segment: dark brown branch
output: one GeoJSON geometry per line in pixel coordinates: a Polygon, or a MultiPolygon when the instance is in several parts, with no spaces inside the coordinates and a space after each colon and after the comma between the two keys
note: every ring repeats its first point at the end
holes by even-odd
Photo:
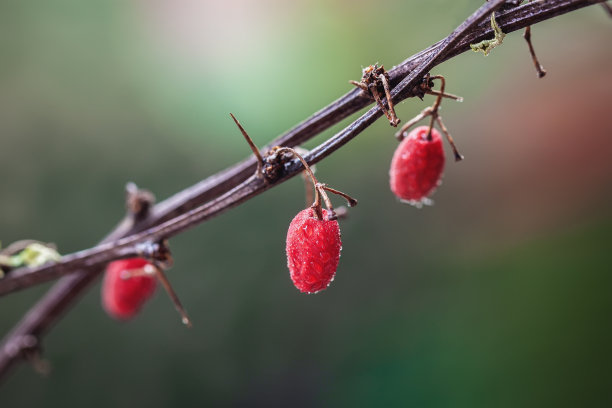
{"type": "MultiPolygon", "coordinates": [[[[45,266],[37,269],[15,270],[12,279],[25,279],[28,274],[47,280],[69,272],[80,272],[63,278],[33,307],[7,336],[0,347],[0,376],[6,373],[12,365],[26,354],[23,339],[33,337],[38,340],[78,298],[87,287],[96,279],[105,263],[112,259],[137,254],[140,243],[161,238],[167,238],[223,212],[300,173],[302,166],[296,159],[286,165],[281,178],[273,183],[264,183],[262,179],[251,177],[255,170],[255,160],[250,158],[193,186],[154,206],[145,219],[134,221],[132,217],[127,217],[102,242],[101,246],[65,257],[61,264],[45,266]]],[[[469,49],[469,45],[491,36],[491,28],[487,26],[486,17],[505,1],[497,0],[484,5],[447,38],[406,60],[389,72],[394,102],[410,97],[426,72],[442,62],[469,49]]],[[[355,89],[315,114],[261,150],[277,145],[296,146],[311,138],[372,102],[359,89],[355,89]]],[[[552,0],[545,2],[535,2],[512,8],[496,16],[498,23],[506,33],[601,1],[593,0],[552,0]]],[[[310,165],[318,162],[345,144],[364,130],[382,115],[380,108],[375,106],[346,128],[310,152],[305,158],[310,165]]],[[[2,280],[0,285],[12,285],[2,280]]]]}

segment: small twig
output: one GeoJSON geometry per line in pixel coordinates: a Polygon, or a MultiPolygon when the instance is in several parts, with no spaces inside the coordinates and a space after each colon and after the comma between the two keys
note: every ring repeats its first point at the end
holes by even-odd
{"type": "Polygon", "coordinates": [[[324,184],[319,185],[323,190],[328,191],[334,194],[338,195],[342,197],[346,200],[349,207],[353,207],[357,205],[357,200],[347,194],[335,189],[331,188],[324,184]]]}
{"type": "Polygon", "coordinates": [[[429,129],[427,135],[427,139],[431,141],[431,133],[433,126],[434,120],[439,116],[438,112],[442,99],[442,95],[444,94],[446,81],[444,77],[440,75],[436,75],[438,76],[431,77],[431,80],[438,79],[440,80],[440,91],[432,107],[431,118],[429,129]]]}
{"type": "Polygon", "coordinates": [[[405,138],[405,134],[406,130],[413,126],[418,122],[428,116],[432,115],[433,109],[430,105],[424,109],[417,115],[413,118],[404,124],[400,130],[396,132],[395,136],[400,142],[405,138]]]}
{"type": "Polygon", "coordinates": [[[545,76],[547,72],[540,63],[537,57],[531,41],[531,26],[526,26],[523,36],[526,41],[528,45],[529,51],[532,58],[533,63],[537,72],[538,78],[541,78],[545,76]]]}
{"type": "Polygon", "coordinates": [[[436,121],[450,144],[454,155],[455,161],[462,161],[465,157],[459,153],[456,147],[454,140],[447,129],[443,122],[441,117],[437,115],[436,120],[436,121]]]}
{"type": "Polygon", "coordinates": [[[179,298],[173,288],[164,272],[162,267],[158,265],[154,265],[155,273],[157,278],[162,285],[169,296],[173,304],[180,315],[182,319],[182,323],[186,325],[188,328],[192,328],[192,322],[188,315],[179,298]]]}
{"type": "MultiPolygon", "coordinates": [[[[313,189],[311,189],[311,183],[308,172],[305,170],[301,172],[301,177],[304,183],[305,198],[305,202],[307,206],[311,204],[314,199],[313,189]]],[[[294,150],[298,152],[302,157],[307,154],[308,154],[308,150],[304,148],[300,147],[295,147],[294,150]]],[[[313,174],[316,173],[316,167],[317,166],[313,165],[309,167],[313,174]]]]}
{"type": "Polygon", "coordinates": [[[425,91],[425,94],[436,96],[441,96],[444,98],[450,99],[454,100],[458,102],[463,102],[463,97],[452,94],[446,93],[442,93],[438,91],[434,90],[427,90],[429,91],[425,91]]]}

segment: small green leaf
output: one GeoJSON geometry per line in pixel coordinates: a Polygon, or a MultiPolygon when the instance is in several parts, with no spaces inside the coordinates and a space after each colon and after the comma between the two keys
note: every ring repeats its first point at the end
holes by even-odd
{"type": "Polygon", "coordinates": [[[471,49],[476,52],[482,52],[486,57],[491,51],[491,50],[497,46],[502,44],[505,35],[497,23],[495,19],[495,13],[491,13],[491,26],[495,34],[495,38],[488,40],[484,40],[476,44],[470,44],[471,49]]]}
{"type": "Polygon", "coordinates": [[[14,256],[9,256],[0,254],[0,266],[4,266],[9,268],[13,268],[17,267],[21,265],[21,261],[14,256]]]}
{"type": "Polygon", "coordinates": [[[31,240],[19,241],[7,247],[4,251],[0,252],[0,279],[4,277],[9,270],[25,266],[30,267],[36,267],[49,262],[57,262],[61,260],[61,255],[57,252],[52,244],[46,244],[31,240]],[[11,247],[15,246],[18,252],[11,255],[11,247]],[[24,248],[20,250],[17,248],[24,248]]]}
{"type": "Polygon", "coordinates": [[[48,262],[57,262],[61,260],[61,255],[56,250],[38,243],[32,243],[19,253],[13,256],[12,258],[17,258],[20,262],[20,266],[36,267],[44,264],[48,262]]]}

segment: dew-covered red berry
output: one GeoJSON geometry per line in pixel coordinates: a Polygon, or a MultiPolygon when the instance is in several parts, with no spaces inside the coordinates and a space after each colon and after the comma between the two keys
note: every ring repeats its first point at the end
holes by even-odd
{"type": "Polygon", "coordinates": [[[155,290],[157,281],[155,275],[145,273],[145,268],[153,268],[153,264],[142,258],[130,258],[111,262],[108,264],[102,286],[102,304],[107,313],[114,318],[124,320],[131,318],[138,312],[143,304],[151,297],[155,290]]]}
{"type": "Polygon", "coordinates": [[[429,126],[422,126],[412,130],[402,141],[397,148],[392,159],[390,171],[390,186],[393,193],[403,201],[418,205],[425,201],[440,183],[445,161],[444,151],[440,134],[435,128],[431,128],[431,141],[427,137],[429,126]]]}
{"type": "Polygon", "coordinates": [[[291,278],[297,289],[305,293],[315,293],[326,288],[334,278],[340,257],[341,245],[340,229],[337,220],[327,220],[329,211],[323,209],[323,220],[318,220],[312,208],[307,208],[296,215],[290,224],[287,235],[286,244],[287,262],[291,278]]]}

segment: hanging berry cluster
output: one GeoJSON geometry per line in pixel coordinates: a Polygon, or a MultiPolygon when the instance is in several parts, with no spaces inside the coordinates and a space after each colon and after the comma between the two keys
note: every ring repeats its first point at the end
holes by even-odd
{"type": "MultiPolygon", "coordinates": [[[[257,158],[256,177],[269,181],[278,178],[286,156],[299,159],[304,168],[305,180],[310,179],[314,187],[314,202],[295,216],[289,226],[286,241],[287,264],[292,282],[299,291],[306,293],[316,293],[328,287],[335,276],[342,246],[338,217],[326,192],[330,192],[342,196],[348,201],[349,207],[356,205],[357,201],[345,194],[318,182],[312,169],[296,149],[278,146],[270,150],[264,158],[237,119],[230,114],[257,158]],[[323,202],[328,209],[322,209],[323,202]]],[[[445,164],[445,156],[440,132],[433,127],[436,123],[451,146],[456,161],[462,160],[463,156],[459,154],[452,138],[439,115],[439,108],[443,97],[463,101],[460,97],[445,93],[445,77],[428,75],[411,92],[422,99],[425,94],[437,96],[434,104],[406,123],[396,134],[400,143],[393,154],[389,174],[391,192],[401,201],[419,207],[433,202],[428,198],[440,184],[445,164]],[[430,120],[429,126],[420,126],[407,133],[414,124],[428,116],[430,120]],[[441,84],[439,92],[433,89],[434,80],[440,80],[441,84]]],[[[132,258],[112,262],[108,265],[102,288],[102,303],[109,315],[124,320],[134,316],[155,291],[157,279],[165,287],[186,325],[191,323],[163,272],[164,266],[145,258],[132,258]]],[[[365,95],[373,98],[392,126],[396,127],[401,122],[395,111],[390,88],[390,77],[382,65],[374,64],[363,69],[361,81],[348,81],[362,90],[365,95]]],[[[136,189],[135,185],[128,184],[128,208],[135,219],[143,216],[152,204],[152,196],[147,192],[136,189]]],[[[495,38],[470,45],[473,50],[488,55],[491,50],[502,43],[505,35],[497,23],[493,12],[490,19],[495,38]]],[[[543,77],[547,73],[537,59],[531,43],[531,32],[528,26],[524,35],[539,77],[543,77]]],[[[313,196],[307,189],[307,201],[313,196]]],[[[515,2],[507,7],[516,7],[515,2]]]]}
{"type": "MultiPolygon", "coordinates": [[[[328,192],[345,198],[350,208],[358,203],[355,199],[318,181],[313,170],[296,148],[276,146],[263,157],[238,120],[230,113],[258,161],[255,176],[267,182],[280,177],[284,164],[295,158],[303,165],[303,176],[313,184],[314,196],[307,187],[307,197],[313,200],[312,204],[299,212],[290,223],[287,233],[285,246],[290,279],[300,292],[314,294],[327,288],[334,279],[338,266],[342,244],[338,215],[329,198],[328,192]]],[[[443,97],[461,100],[461,98],[444,93],[445,81],[442,76],[426,77],[416,92],[421,96],[428,94],[437,96],[435,103],[407,123],[397,132],[396,137],[401,141],[393,156],[390,172],[390,189],[401,201],[419,206],[430,201],[428,197],[439,184],[444,167],[445,159],[440,132],[433,127],[436,122],[452,146],[456,160],[462,159],[438,112],[443,97]],[[427,116],[431,117],[429,126],[421,126],[407,133],[408,129],[427,116]],[[432,89],[434,79],[441,80],[440,92],[432,89]]],[[[154,293],[158,280],[164,286],[183,318],[184,323],[190,325],[190,321],[163,272],[168,265],[162,265],[149,256],[115,261],[108,264],[102,288],[102,304],[109,315],[124,321],[135,316],[144,304],[154,293]]],[[[371,95],[384,112],[392,126],[397,126],[399,120],[396,115],[389,91],[388,76],[383,67],[375,65],[365,68],[361,82],[351,82],[371,95]],[[386,101],[380,97],[381,91],[386,95],[386,101]]],[[[131,193],[128,197],[128,204],[138,191],[134,186],[130,186],[131,193]]]]}
{"type": "Polygon", "coordinates": [[[445,89],[445,79],[441,76],[428,77],[424,81],[428,88],[433,85],[433,79],[439,79],[441,83],[440,91],[436,93],[437,97],[433,105],[424,109],[419,115],[409,121],[396,133],[396,137],[401,141],[394,153],[390,168],[390,190],[402,201],[420,207],[424,204],[431,204],[429,197],[440,183],[445,163],[445,156],[440,133],[434,127],[434,123],[438,124],[452,148],[456,162],[462,160],[463,156],[459,154],[452,138],[439,115],[439,108],[443,97],[449,97],[461,101],[460,97],[444,93],[445,89]],[[431,117],[429,126],[421,126],[407,133],[408,129],[427,116],[431,117]]]}

